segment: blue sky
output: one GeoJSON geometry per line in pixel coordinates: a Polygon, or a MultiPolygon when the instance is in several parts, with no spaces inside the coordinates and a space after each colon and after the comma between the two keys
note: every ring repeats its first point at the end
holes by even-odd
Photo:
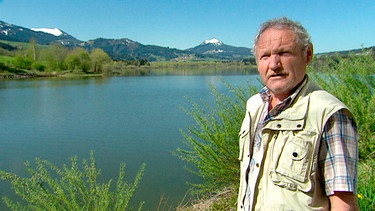
{"type": "Polygon", "coordinates": [[[58,28],[72,35],[78,39],[85,41],[101,37],[106,38],[127,38],[145,44],[150,44],[173,48],[184,49],[199,45],[203,40],[215,37],[228,45],[244,47],[252,47],[254,35],[262,22],[271,18],[286,16],[302,23],[307,29],[311,35],[315,50],[315,53],[353,49],[357,48],[375,46],[375,1],[371,0],[366,1],[358,0],[354,1],[338,0],[298,0],[286,0],[179,0],[52,0],[0,0],[0,20],[13,24],[29,28],[41,27],[58,28]]]}

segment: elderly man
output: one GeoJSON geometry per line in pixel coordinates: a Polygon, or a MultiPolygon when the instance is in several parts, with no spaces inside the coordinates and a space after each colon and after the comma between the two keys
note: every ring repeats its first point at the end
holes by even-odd
{"type": "Polygon", "coordinates": [[[246,114],[241,127],[239,144],[240,148],[239,156],[241,172],[238,200],[238,210],[342,210],[358,210],[356,194],[357,188],[357,172],[358,152],[357,131],[353,116],[349,109],[335,97],[315,85],[306,74],[306,70],[313,57],[313,46],[310,41],[310,37],[302,25],[287,18],[278,18],[264,23],[255,38],[253,51],[256,58],[259,73],[265,86],[260,92],[249,99],[246,106],[246,114]]]}

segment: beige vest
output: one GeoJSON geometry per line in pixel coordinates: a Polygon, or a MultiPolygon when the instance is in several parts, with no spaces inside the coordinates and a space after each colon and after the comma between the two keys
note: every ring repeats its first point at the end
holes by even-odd
{"type": "MultiPolygon", "coordinates": [[[[332,114],[341,109],[349,109],[336,98],[327,92],[318,87],[309,80],[305,86],[300,92],[294,101],[292,105],[267,124],[265,126],[262,133],[262,145],[264,153],[263,158],[260,164],[261,168],[257,171],[256,192],[250,202],[251,210],[324,210],[329,208],[329,201],[322,186],[317,167],[317,159],[319,151],[320,139],[326,122],[332,114]]],[[[264,105],[259,94],[250,98],[247,103],[247,111],[241,128],[239,144],[240,149],[239,156],[241,173],[238,200],[238,206],[237,210],[244,210],[244,201],[247,188],[247,183],[246,179],[248,172],[248,168],[252,152],[252,144],[254,140],[256,125],[258,124],[260,115],[264,105]]]]}

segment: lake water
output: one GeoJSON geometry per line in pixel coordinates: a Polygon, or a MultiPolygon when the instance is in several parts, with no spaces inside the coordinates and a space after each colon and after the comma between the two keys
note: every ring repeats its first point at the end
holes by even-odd
{"type": "MultiPolygon", "coordinates": [[[[213,84],[220,89],[226,87],[222,84],[221,79],[233,85],[245,85],[249,79],[256,82],[255,75],[228,75],[223,76],[158,76],[67,79],[7,80],[0,81],[0,135],[0,169],[23,175],[28,175],[24,166],[24,161],[34,161],[35,156],[46,159],[59,166],[63,164],[70,164],[70,157],[77,155],[80,163],[83,159],[89,159],[89,152],[94,149],[97,166],[102,171],[101,180],[106,181],[112,178],[117,181],[120,163],[126,163],[127,181],[132,182],[142,163],[146,163],[146,171],[132,201],[137,203],[144,199],[146,209],[155,210],[162,195],[169,205],[174,206],[181,201],[189,188],[186,182],[199,182],[199,179],[184,169],[185,163],[170,153],[179,147],[183,147],[180,130],[194,122],[182,111],[181,107],[189,108],[189,104],[185,97],[198,101],[201,99],[212,100],[209,84],[213,84]]],[[[6,182],[0,182],[0,195],[11,195],[11,191],[6,182]]],[[[1,210],[5,207],[1,201],[1,210]]]]}

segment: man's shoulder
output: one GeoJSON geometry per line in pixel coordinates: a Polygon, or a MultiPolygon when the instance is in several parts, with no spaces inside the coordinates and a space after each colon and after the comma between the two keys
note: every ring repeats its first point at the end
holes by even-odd
{"type": "Polygon", "coordinates": [[[319,89],[321,90],[315,90],[310,93],[310,97],[314,99],[318,99],[326,101],[326,100],[333,101],[337,101],[342,102],[339,99],[327,91],[325,90],[319,89]]]}
{"type": "Polygon", "coordinates": [[[309,97],[310,103],[309,110],[311,111],[315,111],[315,113],[323,113],[328,115],[328,117],[332,115],[334,113],[340,110],[346,111],[345,112],[345,114],[351,117],[353,117],[353,115],[349,108],[340,100],[336,97],[330,93],[324,90],[317,90],[310,93],[310,99],[309,97]]]}
{"type": "Polygon", "coordinates": [[[258,93],[256,94],[251,96],[248,100],[249,101],[256,101],[260,100],[261,102],[262,99],[260,94],[258,93]]]}
{"type": "Polygon", "coordinates": [[[247,106],[254,106],[263,104],[263,101],[261,95],[258,93],[250,97],[247,101],[247,106]]]}
{"type": "Polygon", "coordinates": [[[345,106],[343,102],[336,97],[330,93],[324,90],[315,90],[310,93],[310,101],[314,103],[321,103],[321,106],[333,104],[339,104],[345,106]]]}
{"type": "MultiPolygon", "coordinates": [[[[341,100],[340,100],[336,97],[327,91],[322,89],[313,82],[309,80],[307,84],[304,89],[305,93],[309,95],[311,102],[332,103],[336,103],[344,105],[341,100]]],[[[321,105],[324,106],[324,104],[321,105]]]]}

